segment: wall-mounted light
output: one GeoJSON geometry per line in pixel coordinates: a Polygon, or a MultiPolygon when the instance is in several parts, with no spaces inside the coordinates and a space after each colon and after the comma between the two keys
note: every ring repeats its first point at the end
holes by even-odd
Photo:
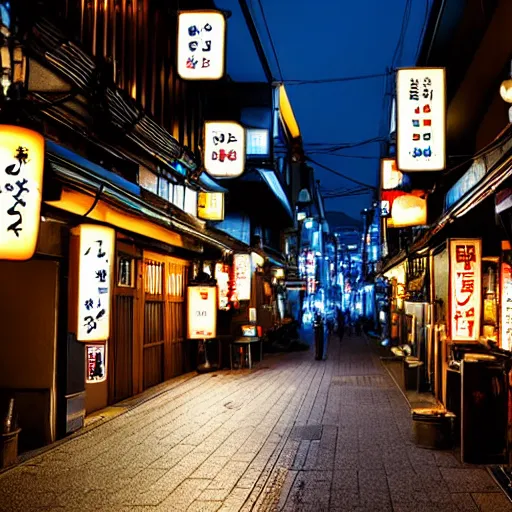
{"type": "Polygon", "coordinates": [[[500,94],[503,100],[508,103],[512,103],[512,61],[511,63],[511,69],[509,78],[503,81],[500,87],[500,94]]]}

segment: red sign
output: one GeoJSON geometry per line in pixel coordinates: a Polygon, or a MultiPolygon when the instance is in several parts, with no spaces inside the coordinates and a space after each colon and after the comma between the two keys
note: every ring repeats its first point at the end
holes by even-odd
{"type": "Polygon", "coordinates": [[[478,340],[480,333],[481,299],[481,239],[450,239],[450,287],[451,291],[450,304],[451,337],[452,341],[478,340]]]}

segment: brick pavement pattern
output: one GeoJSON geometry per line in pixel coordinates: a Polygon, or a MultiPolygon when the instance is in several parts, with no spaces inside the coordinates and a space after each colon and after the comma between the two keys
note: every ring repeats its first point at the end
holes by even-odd
{"type": "Polygon", "coordinates": [[[451,452],[431,451],[416,447],[411,441],[411,419],[408,405],[377,357],[362,337],[346,337],[340,345],[336,337],[331,340],[328,361],[314,361],[313,351],[268,357],[258,369],[218,372],[169,382],[156,397],[0,475],[0,510],[5,511],[217,511],[349,511],[358,512],[511,511],[512,506],[483,467],[462,465],[451,452]]]}

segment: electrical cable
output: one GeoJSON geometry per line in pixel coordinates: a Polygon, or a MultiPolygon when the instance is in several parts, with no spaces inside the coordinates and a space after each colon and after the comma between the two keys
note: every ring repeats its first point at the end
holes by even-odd
{"type": "Polygon", "coordinates": [[[281,82],[283,82],[283,75],[276,50],[266,17],[264,9],[261,0],[257,0],[262,14],[263,20],[266,30],[276,62],[281,82]]]}
{"type": "Polygon", "coordinates": [[[306,160],[307,160],[316,165],[342,178],[369,189],[375,190],[377,187],[362,182],[348,176],[325,165],[318,162],[310,157],[306,155],[306,160]]]}
{"type": "Polygon", "coordinates": [[[377,78],[387,76],[390,72],[382,72],[373,74],[339,77],[319,79],[304,80],[294,79],[290,79],[284,80],[284,83],[291,86],[304,85],[344,82],[362,80],[377,78]]]}
{"type": "Polygon", "coordinates": [[[429,19],[430,9],[430,0],[425,0],[425,16],[423,26],[419,37],[417,49],[414,61],[415,64],[417,64],[418,60],[421,50],[423,40],[427,27],[429,19]]]}

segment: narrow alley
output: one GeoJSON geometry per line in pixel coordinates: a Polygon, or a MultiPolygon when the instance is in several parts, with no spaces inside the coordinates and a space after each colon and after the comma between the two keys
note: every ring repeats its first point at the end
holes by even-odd
{"type": "Polygon", "coordinates": [[[451,452],[431,451],[418,448],[411,442],[411,419],[407,402],[365,339],[351,336],[340,345],[337,338],[331,339],[327,361],[315,361],[312,351],[266,357],[257,369],[187,376],[168,382],[159,394],[109,421],[98,422],[98,426],[0,475],[0,511],[54,510],[95,511],[246,511],[250,510],[379,511],[512,511],[512,506],[484,468],[462,465],[451,452]]]}

